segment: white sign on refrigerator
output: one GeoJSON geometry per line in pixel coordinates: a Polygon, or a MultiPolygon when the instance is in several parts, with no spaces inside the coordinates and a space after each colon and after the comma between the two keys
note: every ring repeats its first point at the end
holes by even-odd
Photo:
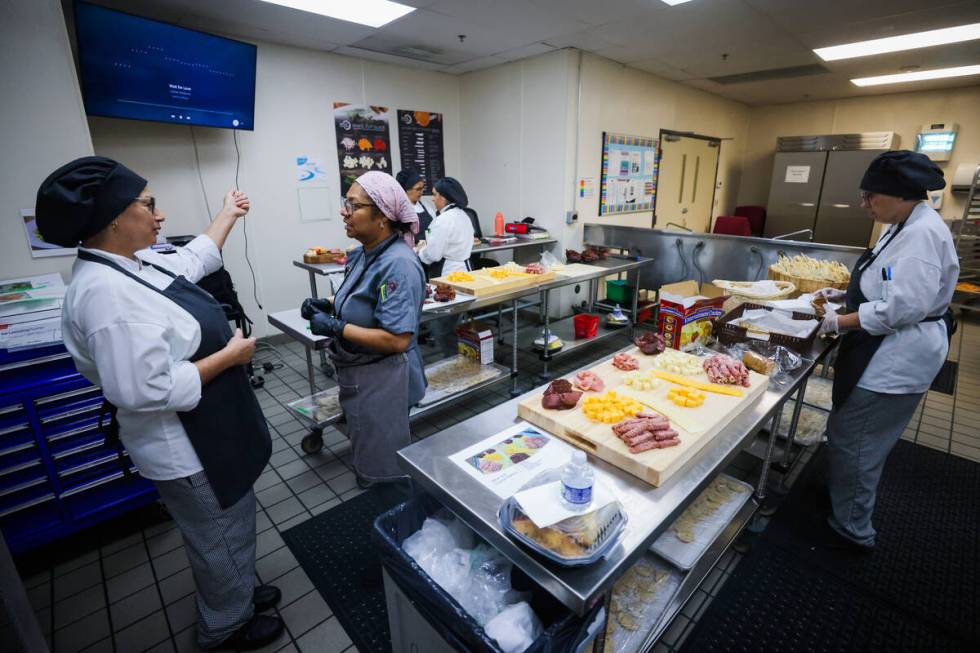
{"type": "Polygon", "coordinates": [[[811,166],[797,166],[791,165],[786,167],[785,182],[788,183],[808,183],[810,174],[811,166]]]}

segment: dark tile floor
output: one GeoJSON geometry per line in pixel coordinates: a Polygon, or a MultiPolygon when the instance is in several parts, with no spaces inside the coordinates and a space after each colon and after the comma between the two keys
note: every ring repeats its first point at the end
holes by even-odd
{"type": "MultiPolygon", "coordinates": [[[[52,562],[25,561],[25,582],[40,623],[57,653],[92,652],[195,651],[194,587],[181,539],[172,522],[150,510],[54,548],[52,562]]],[[[257,393],[273,434],[273,458],[255,486],[259,505],[257,515],[258,574],[263,582],[279,585],[285,595],[278,611],[287,625],[285,634],[265,650],[326,653],[354,650],[349,638],[280,537],[281,532],[360,493],[351,466],[350,443],[335,428],[325,430],[323,451],[305,456],[299,445],[308,428],[285,407],[289,402],[309,393],[302,348],[278,338],[261,344],[255,360],[277,366],[264,373],[266,383],[257,393]]],[[[959,335],[952,356],[959,356],[963,373],[960,386],[964,394],[953,398],[929,395],[906,438],[976,460],[980,450],[976,390],[980,385],[980,355],[973,346],[980,338],[980,326],[966,324],[959,335]]],[[[738,563],[740,554],[728,551],[658,644],[657,651],[670,651],[680,644],[738,563]]],[[[422,439],[510,398],[508,381],[501,381],[475,396],[413,423],[414,436],[422,439]]],[[[560,375],[609,354],[627,343],[625,333],[557,358],[550,369],[560,375]]],[[[524,391],[539,384],[541,364],[533,354],[520,354],[520,387],[524,391]]],[[[759,463],[749,455],[738,458],[734,474],[755,481],[759,463]]],[[[12,638],[0,632],[0,653],[12,650],[12,638]]],[[[333,383],[318,371],[316,384],[324,389],[333,383]]],[[[509,361],[509,352],[497,347],[501,362],[509,361]]]]}

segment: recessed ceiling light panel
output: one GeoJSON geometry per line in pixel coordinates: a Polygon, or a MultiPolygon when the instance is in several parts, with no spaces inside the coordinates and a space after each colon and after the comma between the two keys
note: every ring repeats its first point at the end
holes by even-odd
{"type": "Polygon", "coordinates": [[[855,79],[849,80],[854,84],[860,87],[938,79],[975,75],[980,75],[980,65],[965,66],[903,73],[855,79]]]}
{"type": "Polygon", "coordinates": [[[293,9],[376,28],[383,26],[415,10],[416,8],[388,0],[263,0],[263,1],[293,9]]]}
{"type": "Polygon", "coordinates": [[[965,25],[852,43],[829,47],[813,49],[815,53],[826,61],[831,61],[931,47],[980,39],[980,23],[965,25]]]}

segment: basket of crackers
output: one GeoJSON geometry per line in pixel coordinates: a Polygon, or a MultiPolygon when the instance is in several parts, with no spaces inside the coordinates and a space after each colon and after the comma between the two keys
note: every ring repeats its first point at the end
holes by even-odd
{"type": "Polygon", "coordinates": [[[790,298],[795,298],[802,294],[811,293],[823,288],[830,287],[846,291],[850,278],[850,272],[847,267],[838,261],[817,259],[804,255],[797,255],[792,257],[780,256],[777,262],[769,267],[768,276],[770,280],[790,282],[795,285],[795,289],[790,298]]]}

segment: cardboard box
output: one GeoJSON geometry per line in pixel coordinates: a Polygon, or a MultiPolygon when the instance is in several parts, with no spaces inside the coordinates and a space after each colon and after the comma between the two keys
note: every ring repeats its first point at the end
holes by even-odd
{"type": "Polygon", "coordinates": [[[464,356],[483,365],[491,364],[494,360],[494,334],[489,324],[481,322],[469,322],[460,325],[456,331],[458,338],[458,352],[464,356]]]}
{"type": "Polygon", "coordinates": [[[667,346],[681,350],[689,350],[695,348],[698,343],[705,344],[711,335],[715,320],[724,315],[723,306],[727,297],[723,290],[707,282],[699,288],[697,281],[689,280],[662,286],[660,290],[660,304],[658,320],[658,330],[665,338],[667,346]]]}

